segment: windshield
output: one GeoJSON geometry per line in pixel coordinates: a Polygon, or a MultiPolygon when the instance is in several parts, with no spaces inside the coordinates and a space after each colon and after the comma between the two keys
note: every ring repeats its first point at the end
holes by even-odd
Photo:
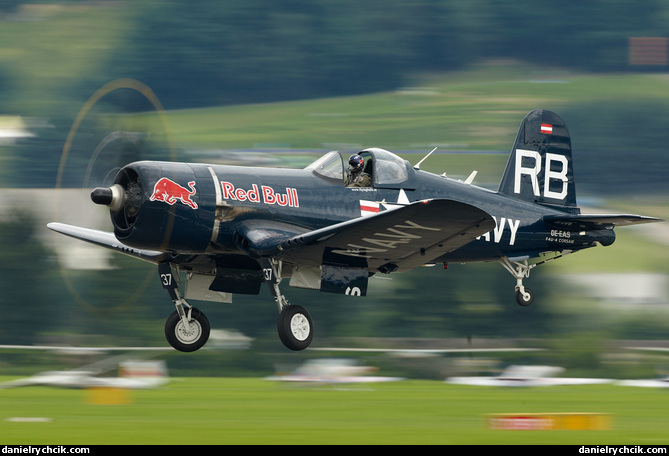
{"type": "Polygon", "coordinates": [[[343,163],[341,156],[338,152],[333,151],[326,154],[321,157],[306,167],[305,169],[310,170],[317,175],[326,179],[339,181],[343,181],[344,178],[343,163]]]}

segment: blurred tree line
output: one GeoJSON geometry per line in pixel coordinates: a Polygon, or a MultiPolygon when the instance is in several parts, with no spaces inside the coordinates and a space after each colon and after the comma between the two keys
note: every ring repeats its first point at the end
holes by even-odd
{"type": "MultiPolygon", "coordinates": [[[[573,0],[539,5],[529,0],[498,2],[491,0],[454,1],[450,0],[387,0],[383,2],[364,2],[349,0],[239,0],[186,2],[181,0],[154,0],[138,2],[93,2],[77,0],[0,0],[0,19],[32,21],[37,19],[29,6],[44,5],[71,7],[63,14],[71,15],[70,32],[82,47],[89,45],[79,34],[86,33],[90,42],[99,48],[94,67],[86,68],[76,80],[64,80],[59,94],[64,101],[77,95],[89,94],[104,83],[122,77],[133,77],[151,86],[171,108],[178,108],[356,94],[396,88],[418,73],[456,70],[470,63],[492,58],[511,58],[533,63],[596,71],[615,71],[628,68],[628,37],[669,35],[669,2],[661,0],[634,2],[595,0],[586,3],[573,0]],[[95,14],[110,17],[104,24],[86,22],[85,6],[95,14]],[[99,36],[109,37],[106,44],[96,42],[99,36]]],[[[0,92],[12,89],[11,69],[0,66],[0,92]]],[[[46,36],[51,45],[70,46],[67,36],[46,36]]],[[[31,115],[43,115],[44,103],[33,105],[31,115]]],[[[16,102],[9,92],[0,97],[16,102]]],[[[41,75],[57,79],[61,76],[53,73],[41,75]]],[[[26,46],[41,46],[26,39],[26,46]]],[[[59,54],[51,51],[47,58],[59,54]]],[[[36,66],[35,71],[48,69],[36,66]]]]}
{"type": "Polygon", "coordinates": [[[288,0],[278,4],[270,0],[205,0],[194,3],[174,0],[135,3],[135,25],[111,59],[104,73],[136,77],[161,93],[168,106],[183,107],[342,95],[393,89],[418,72],[455,70],[467,64],[490,58],[516,58],[527,62],[597,71],[613,71],[627,68],[628,37],[633,36],[666,36],[669,30],[666,19],[669,12],[669,2],[658,0],[635,2],[600,0],[585,3],[573,0],[540,4],[527,0],[508,2],[477,0],[462,2],[439,0],[387,0],[383,2],[363,2],[348,0],[288,0]]]}

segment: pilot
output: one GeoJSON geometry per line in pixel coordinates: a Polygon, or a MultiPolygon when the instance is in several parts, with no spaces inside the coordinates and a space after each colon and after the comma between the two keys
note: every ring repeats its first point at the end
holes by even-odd
{"type": "Polygon", "coordinates": [[[371,186],[371,176],[367,173],[363,172],[364,160],[359,154],[353,154],[349,159],[349,165],[346,186],[351,187],[367,187],[371,186]]]}

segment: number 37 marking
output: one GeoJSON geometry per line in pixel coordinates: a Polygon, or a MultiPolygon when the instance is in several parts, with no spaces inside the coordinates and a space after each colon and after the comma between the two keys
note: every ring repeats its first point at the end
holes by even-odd
{"type": "Polygon", "coordinates": [[[172,285],[172,274],[168,273],[169,274],[160,274],[161,281],[164,287],[172,285]]]}

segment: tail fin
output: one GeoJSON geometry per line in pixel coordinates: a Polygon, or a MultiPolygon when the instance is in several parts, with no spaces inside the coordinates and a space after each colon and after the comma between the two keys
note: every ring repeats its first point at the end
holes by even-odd
{"type": "Polygon", "coordinates": [[[544,110],[534,110],[527,115],[520,126],[516,140],[499,187],[499,193],[544,205],[554,206],[572,212],[577,211],[570,138],[568,130],[563,120],[555,113],[544,110]]]}

